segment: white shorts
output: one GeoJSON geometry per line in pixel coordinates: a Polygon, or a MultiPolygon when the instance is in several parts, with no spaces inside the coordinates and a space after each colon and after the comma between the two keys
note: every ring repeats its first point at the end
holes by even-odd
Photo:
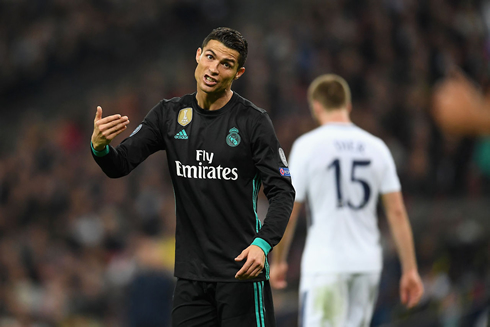
{"type": "Polygon", "coordinates": [[[381,272],[375,272],[373,273],[342,273],[320,274],[302,276],[300,283],[300,304],[299,327],[369,327],[377,297],[381,272]]]}

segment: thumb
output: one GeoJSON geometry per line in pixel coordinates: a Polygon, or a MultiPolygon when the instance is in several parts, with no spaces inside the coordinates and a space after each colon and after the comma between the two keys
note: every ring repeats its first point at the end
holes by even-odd
{"type": "Polygon", "coordinates": [[[95,119],[96,121],[101,119],[102,117],[102,110],[101,106],[97,106],[97,110],[95,119]]]}
{"type": "Polygon", "coordinates": [[[246,251],[248,250],[243,250],[242,253],[235,258],[235,261],[242,261],[246,256],[246,251]]]}

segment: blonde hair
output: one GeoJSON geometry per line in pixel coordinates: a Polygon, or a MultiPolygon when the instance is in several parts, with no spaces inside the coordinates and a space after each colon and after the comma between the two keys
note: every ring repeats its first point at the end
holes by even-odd
{"type": "Polygon", "coordinates": [[[327,110],[333,110],[345,108],[349,104],[351,103],[351,93],[348,84],[343,77],[333,74],[326,74],[318,77],[311,83],[308,89],[308,100],[311,106],[313,101],[317,101],[327,110]]]}

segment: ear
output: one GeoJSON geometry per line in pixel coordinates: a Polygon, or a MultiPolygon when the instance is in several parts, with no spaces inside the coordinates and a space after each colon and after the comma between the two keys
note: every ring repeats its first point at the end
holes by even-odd
{"type": "Polygon", "coordinates": [[[245,67],[241,67],[240,70],[239,68],[234,78],[234,80],[237,80],[245,71],[245,67]]]}
{"type": "Polygon", "coordinates": [[[202,49],[200,47],[197,49],[196,56],[196,62],[199,63],[201,55],[202,55],[202,49]]]}
{"type": "Polygon", "coordinates": [[[319,116],[323,110],[324,110],[322,106],[318,101],[314,100],[311,101],[310,107],[313,118],[317,121],[319,120],[319,116]]]}

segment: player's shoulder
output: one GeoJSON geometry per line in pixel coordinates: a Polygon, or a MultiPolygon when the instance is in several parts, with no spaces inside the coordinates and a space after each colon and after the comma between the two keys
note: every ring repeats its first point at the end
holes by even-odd
{"type": "Polygon", "coordinates": [[[249,100],[243,97],[237,93],[235,92],[238,108],[250,114],[267,114],[267,111],[264,109],[259,107],[249,100]]]}
{"type": "Polygon", "coordinates": [[[325,142],[325,138],[322,134],[321,127],[323,126],[320,126],[297,137],[295,141],[293,142],[293,146],[294,152],[303,154],[311,152],[313,148],[315,148],[317,142],[325,142]]]}
{"type": "Polygon", "coordinates": [[[186,94],[186,95],[179,97],[175,97],[168,99],[162,99],[159,104],[163,107],[172,108],[174,107],[185,106],[191,107],[193,102],[193,98],[196,94],[186,94]]]}
{"type": "Polygon", "coordinates": [[[358,134],[358,138],[362,140],[365,143],[369,144],[371,148],[380,153],[385,155],[389,155],[391,153],[387,145],[384,141],[384,140],[377,136],[361,128],[356,126],[356,129],[358,134]]]}
{"type": "Polygon", "coordinates": [[[160,100],[158,104],[152,109],[149,115],[154,116],[163,117],[160,119],[168,119],[177,115],[182,110],[186,108],[193,108],[193,98],[196,94],[187,94],[180,97],[174,97],[160,100]]]}

